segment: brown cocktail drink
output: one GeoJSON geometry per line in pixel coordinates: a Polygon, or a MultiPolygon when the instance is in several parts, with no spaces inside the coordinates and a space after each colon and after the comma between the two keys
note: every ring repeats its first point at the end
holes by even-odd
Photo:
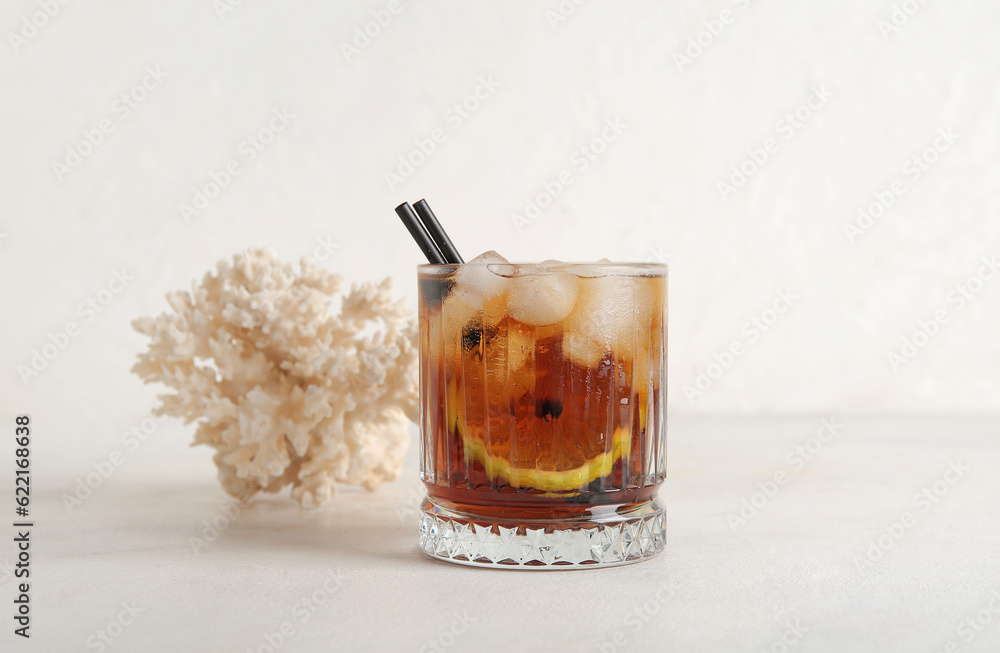
{"type": "Polygon", "coordinates": [[[421,546],[429,555],[464,564],[527,568],[600,567],[642,560],[661,551],[665,542],[665,514],[656,497],[665,475],[666,345],[667,268],[659,264],[569,263],[513,264],[486,256],[465,264],[423,265],[419,267],[421,438],[421,477],[429,492],[421,511],[421,546]]]}

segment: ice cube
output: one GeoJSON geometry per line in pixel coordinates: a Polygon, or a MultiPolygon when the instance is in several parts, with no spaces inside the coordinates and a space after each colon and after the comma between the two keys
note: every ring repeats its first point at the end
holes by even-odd
{"type": "Polygon", "coordinates": [[[562,345],[563,355],[581,367],[595,367],[605,354],[605,348],[593,339],[577,333],[567,332],[563,338],[562,345]]]}
{"type": "Polygon", "coordinates": [[[586,264],[573,264],[570,271],[582,278],[590,278],[608,276],[613,273],[613,268],[609,267],[612,263],[609,259],[603,258],[595,262],[586,264]]]}
{"type": "Polygon", "coordinates": [[[455,274],[455,285],[452,294],[460,296],[471,306],[481,305],[484,300],[490,299],[505,292],[509,283],[509,279],[492,272],[489,264],[508,264],[507,260],[496,252],[491,250],[476,257],[463,265],[459,265],[455,274]]]}
{"type": "Polygon", "coordinates": [[[497,275],[486,269],[489,263],[506,264],[506,259],[494,251],[489,251],[458,267],[454,277],[455,284],[442,303],[442,318],[444,322],[444,336],[448,342],[468,342],[496,326],[506,314],[506,291],[509,285],[509,279],[497,275]]]}
{"type": "Polygon", "coordinates": [[[509,354],[509,367],[512,372],[520,370],[534,354],[535,344],[535,337],[533,331],[524,325],[516,322],[509,322],[507,334],[507,347],[509,354]]]}
{"type": "Polygon", "coordinates": [[[536,337],[535,328],[511,320],[506,323],[508,362],[506,373],[509,387],[509,397],[519,397],[533,393],[537,382],[536,371],[536,337]]]}
{"type": "Polygon", "coordinates": [[[447,344],[462,347],[464,333],[469,330],[474,330],[478,333],[482,331],[482,311],[483,307],[481,301],[476,305],[470,303],[463,297],[452,293],[447,296],[442,305],[443,336],[447,344]]]}
{"type": "Polygon", "coordinates": [[[529,273],[519,274],[511,280],[508,298],[508,307],[510,316],[517,321],[534,326],[544,326],[556,323],[566,318],[571,312],[579,294],[579,279],[574,275],[564,272],[545,272],[533,270],[529,273]]]}
{"type": "Polygon", "coordinates": [[[491,272],[495,274],[508,279],[513,277],[520,273],[521,268],[523,268],[523,265],[518,265],[507,263],[496,263],[487,265],[487,269],[491,272]]]}
{"type": "Polygon", "coordinates": [[[654,302],[654,293],[648,279],[623,276],[602,276],[580,279],[580,296],[565,324],[566,333],[588,338],[603,348],[612,348],[618,356],[628,358],[648,340],[654,302]]]}

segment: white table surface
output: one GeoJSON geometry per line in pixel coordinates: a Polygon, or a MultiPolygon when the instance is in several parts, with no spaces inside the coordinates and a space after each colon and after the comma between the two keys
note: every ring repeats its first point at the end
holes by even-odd
{"type": "MultiPolygon", "coordinates": [[[[1000,418],[835,418],[841,426],[798,471],[785,458],[796,446],[806,446],[822,424],[819,416],[788,418],[685,418],[670,421],[668,479],[663,494],[669,511],[666,553],[648,562],[604,570],[544,572],[474,569],[432,561],[418,550],[414,506],[420,494],[414,445],[409,453],[403,479],[370,493],[345,487],[325,509],[303,511],[285,495],[258,499],[227,525],[219,507],[231,502],[216,484],[209,449],[197,448],[175,456],[135,457],[69,514],[61,499],[81,472],[49,475],[33,496],[32,637],[28,643],[12,635],[9,619],[0,650],[77,651],[635,651],[998,651],[1000,647],[1000,598],[1000,418]],[[726,519],[775,472],[787,472],[788,480],[747,523],[734,531],[726,519]],[[899,538],[883,537],[887,550],[872,563],[869,546],[909,512],[913,516],[899,538]],[[141,611],[120,630],[114,624],[125,601],[141,611]],[[205,537],[203,519],[228,526],[210,543],[205,537]],[[914,496],[937,483],[942,496],[914,504],[914,496]],[[98,630],[118,635],[102,650],[98,630]],[[947,473],[951,462],[970,470],[947,473]],[[193,537],[206,540],[195,553],[193,537]]],[[[4,538],[0,593],[6,603],[14,593],[9,537],[4,538]]],[[[180,428],[169,437],[190,435],[180,428]]]]}

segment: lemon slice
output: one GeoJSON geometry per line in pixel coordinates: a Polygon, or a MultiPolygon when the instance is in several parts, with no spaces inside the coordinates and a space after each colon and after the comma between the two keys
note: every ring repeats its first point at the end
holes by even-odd
{"type": "Polygon", "coordinates": [[[483,465],[486,474],[491,480],[504,479],[513,487],[531,488],[548,492],[561,492],[579,490],[599,478],[610,474],[615,463],[623,456],[629,456],[632,439],[618,427],[613,434],[611,448],[608,452],[594,456],[579,466],[563,470],[517,467],[506,457],[488,454],[483,438],[469,432],[462,416],[456,388],[453,382],[448,385],[452,399],[449,404],[456,407],[454,411],[449,411],[449,428],[455,428],[462,439],[467,460],[474,460],[483,465]]]}
{"type": "Polygon", "coordinates": [[[615,430],[611,451],[594,457],[579,467],[565,470],[551,470],[513,467],[510,461],[502,457],[488,455],[481,440],[474,437],[467,437],[460,427],[459,431],[465,446],[466,456],[481,463],[490,479],[502,478],[515,487],[532,488],[552,492],[578,490],[586,486],[598,478],[608,475],[619,458],[628,451],[630,440],[622,437],[620,428],[615,430]]]}

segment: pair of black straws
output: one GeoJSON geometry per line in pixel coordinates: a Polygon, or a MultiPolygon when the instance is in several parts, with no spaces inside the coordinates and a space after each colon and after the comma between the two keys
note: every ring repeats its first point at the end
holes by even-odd
{"type": "Polygon", "coordinates": [[[425,200],[421,199],[412,207],[407,201],[396,207],[395,211],[417,244],[421,249],[431,264],[460,264],[464,261],[425,200]]]}

